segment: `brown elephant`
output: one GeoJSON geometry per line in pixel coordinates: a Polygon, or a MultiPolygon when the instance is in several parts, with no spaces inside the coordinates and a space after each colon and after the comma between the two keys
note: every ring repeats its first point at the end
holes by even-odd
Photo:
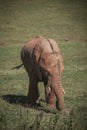
{"type": "Polygon", "coordinates": [[[64,69],[63,58],[60,51],[59,47],[58,47],[56,42],[52,39],[45,39],[44,37],[40,36],[36,36],[35,38],[30,41],[26,44],[24,46],[21,52],[21,58],[24,66],[29,76],[29,83],[28,100],[28,104],[31,105],[35,105],[35,104],[39,99],[39,93],[38,86],[38,82],[43,82],[45,87],[45,93],[46,103],[48,108],[55,108],[55,106],[58,110],[62,110],[64,107],[64,90],[62,86],[62,73],[64,69]],[[55,96],[57,101],[55,103],[55,96]]]}

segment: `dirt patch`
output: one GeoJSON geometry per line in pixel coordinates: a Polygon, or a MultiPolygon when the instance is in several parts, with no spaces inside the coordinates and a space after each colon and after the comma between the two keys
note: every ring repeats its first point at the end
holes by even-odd
{"type": "Polygon", "coordinates": [[[87,40],[85,39],[80,40],[83,42],[87,42],[87,40]]]}
{"type": "Polygon", "coordinates": [[[0,47],[3,47],[7,45],[4,43],[0,43],[0,47]]]}

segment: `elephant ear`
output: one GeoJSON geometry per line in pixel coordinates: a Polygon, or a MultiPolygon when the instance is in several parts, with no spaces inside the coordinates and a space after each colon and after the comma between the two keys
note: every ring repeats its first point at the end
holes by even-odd
{"type": "Polygon", "coordinates": [[[64,65],[63,56],[62,55],[59,47],[55,40],[51,39],[49,39],[49,43],[50,42],[52,46],[54,51],[57,52],[58,56],[57,54],[58,66],[60,69],[60,73],[62,74],[64,70],[64,65]]]}
{"type": "Polygon", "coordinates": [[[39,45],[40,44],[35,45],[34,52],[34,53],[37,65],[39,62],[39,61],[41,54],[41,49],[39,45]]]}

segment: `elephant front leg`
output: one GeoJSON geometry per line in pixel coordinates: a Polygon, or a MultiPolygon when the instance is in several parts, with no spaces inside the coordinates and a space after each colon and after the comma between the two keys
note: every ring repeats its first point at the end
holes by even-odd
{"type": "Polygon", "coordinates": [[[30,81],[28,95],[28,105],[31,106],[31,107],[36,105],[37,102],[38,104],[39,100],[39,95],[38,84],[35,80],[31,80],[33,81],[30,81]]]}
{"type": "Polygon", "coordinates": [[[44,84],[45,86],[45,93],[46,105],[48,109],[52,109],[56,108],[55,101],[55,95],[53,91],[50,86],[50,81],[47,81],[49,82],[44,84]]]}
{"type": "Polygon", "coordinates": [[[47,101],[47,108],[52,108],[52,109],[56,108],[55,101],[55,95],[52,89],[50,87],[50,92],[47,96],[46,103],[47,101]]]}

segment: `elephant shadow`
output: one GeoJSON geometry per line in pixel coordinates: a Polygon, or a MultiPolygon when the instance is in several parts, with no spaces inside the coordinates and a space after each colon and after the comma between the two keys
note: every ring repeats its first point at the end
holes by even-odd
{"type": "Polygon", "coordinates": [[[2,99],[10,103],[11,104],[19,104],[24,106],[25,105],[27,100],[27,96],[21,95],[15,95],[10,94],[6,95],[2,95],[1,98],[4,98],[2,99]]]}
{"type": "MultiPolygon", "coordinates": [[[[9,94],[7,95],[2,95],[1,98],[7,102],[11,104],[19,105],[23,105],[21,106],[31,108],[33,107],[28,106],[27,101],[27,96],[21,95],[15,95],[9,94]]],[[[36,104],[33,108],[36,108],[34,109],[42,111],[46,113],[51,113],[55,114],[55,112],[53,112],[49,110],[48,110],[41,105],[41,103],[40,104],[36,104]]],[[[39,101],[45,103],[45,100],[43,99],[39,99],[41,100],[39,101]]]]}
{"type": "MultiPolygon", "coordinates": [[[[31,106],[28,105],[27,100],[27,96],[21,95],[15,95],[10,94],[6,95],[2,95],[1,98],[7,102],[11,104],[15,104],[18,105],[18,104],[23,106],[26,107],[32,108],[31,107],[31,106]]],[[[41,107],[42,107],[41,103],[36,103],[35,106],[32,107],[38,109],[36,108],[41,107]]],[[[45,102],[45,100],[44,99],[40,99],[40,102],[45,102]]]]}

